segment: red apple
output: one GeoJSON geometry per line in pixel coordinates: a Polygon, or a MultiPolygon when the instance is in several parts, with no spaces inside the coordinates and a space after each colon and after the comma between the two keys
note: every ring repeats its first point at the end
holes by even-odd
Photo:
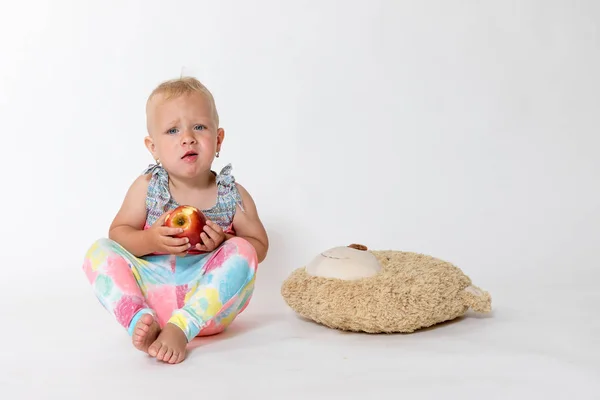
{"type": "Polygon", "coordinates": [[[179,238],[187,237],[191,246],[196,246],[196,244],[201,243],[200,235],[203,231],[207,219],[201,211],[195,207],[186,205],[182,205],[171,211],[166,217],[165,222],[165,226],[176,228],[182,228],[183,232],[173,236],[179,238]]]}

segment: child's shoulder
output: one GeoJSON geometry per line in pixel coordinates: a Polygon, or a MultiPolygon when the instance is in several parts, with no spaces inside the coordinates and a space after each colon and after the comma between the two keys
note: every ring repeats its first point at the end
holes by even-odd
{"type": "Polygon", "coordinates": [[[216,182],[220,192],[223,193],[234,191],[237,189],[237,184],[235,176],[233,173],[233,168],[231,162],[221,168],[218,173],[214,171],[213,172],[216,178],[216,182]]]}
{"type": "Polygon", "coordinates": [[[216,173],[216,177],[219,188],[220,194],[232,194],[243,210],[243,204],[249,203],[253,207],[255,202],[249,192],[243,184],[241,184],[234,174],[232,164],[227,164],[216,173]]]}
{"type": "Polygon", "coordinates": [[[145,196],[152,178],[152,174],[141,174],[134,179],[130,186],[128,191],[128,195],[132,195],[145,196]]]}
{"type": "Polygon", "coordinates": [[[138,176],[133,182],[133,184],[134,184],[146,187],[150,184],[151,181],[153,176],[152,173],[143,173],[138,176]]]}

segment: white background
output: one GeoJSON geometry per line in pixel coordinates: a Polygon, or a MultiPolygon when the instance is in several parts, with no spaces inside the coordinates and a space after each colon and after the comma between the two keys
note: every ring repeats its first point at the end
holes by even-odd
{"type": "MultiPolygon", "coordinates": [[[[0,10],[0,109],[3,228],[1,293],[3,327],[18,319],[32,323],[43,314],[40,332],[67,324],[85,339],[87,328],[76,322],[84,315],[100,319],[96,328],[115,335],[114,343],[127,341],[93,298],[81,269],[84,253],[93,241],[105,235],[130,183],[153,160],[143,144],[145,134],[144,103],[154,85],[183,73],[196,76],[214,92],[226,137],[215,171],[231,161],[236,179],[252,193],[271,240],[270,254],[261,266],[253,312],[268,312],[283,305],[278,290],[285,276],[326,248],[360,242],[372,248],[417,251],[452,261],[493,296],[497,309],[510,309],[528,320],[532,300],[552,317],[547,328],[576,309],[579,313],[566,325],[580,324],[584,330],[599,326],[596,312],[600,221],[600,3],[593,1],[276,1],[187,1],[3,1],[0,10]],[[551,308],[570,301],[560,312],[551,308]]],[[[24,338],[20,332],[11,336],[15,360],[24,338]]],[[[597,338],[577,351],[581,356],[596,352],[597,338]]],[[[38,355],[51,350],[40,344],[38,355]]]]}

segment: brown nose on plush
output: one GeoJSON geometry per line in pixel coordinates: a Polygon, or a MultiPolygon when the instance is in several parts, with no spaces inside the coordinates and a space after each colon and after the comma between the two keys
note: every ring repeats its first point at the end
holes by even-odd
{"type": "Polygon", "coordinates": [[[360,244],[351,244],[347,246],[347,247],[363,251],[366,251],[368,249],[367,246],[360,244]]]}

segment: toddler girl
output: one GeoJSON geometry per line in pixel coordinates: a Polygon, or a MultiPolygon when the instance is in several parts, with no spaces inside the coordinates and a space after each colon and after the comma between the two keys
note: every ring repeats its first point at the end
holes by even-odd
{"type": "Polygon", "coordinates": [[[98,240],[88,250],[84,260],[83,269],[99,301],[128,332],[135,347],[164,362],[179,363],[185,359],[187,343],[195,337],[220,333],[245,309],[252,295],[257,265],[265,259],[268,248],[268,238],[251,196],[234,178],[229,164],[217,174],[210,169],[214,158],[218,157],[224,138],[213,96],[199,81],[193,78],[182,78],[161,83],[149,96],[146,107],[148,135],[144,143],[156,161],[134,181],[109,229],[109,237],[98,240]],[[201,236],[203,242],[192,248],[187,239],[172,237],[182,230],[164,226],[165,215],[179,205],[192,205],[201,210],[209,220],[201,236]]]}

